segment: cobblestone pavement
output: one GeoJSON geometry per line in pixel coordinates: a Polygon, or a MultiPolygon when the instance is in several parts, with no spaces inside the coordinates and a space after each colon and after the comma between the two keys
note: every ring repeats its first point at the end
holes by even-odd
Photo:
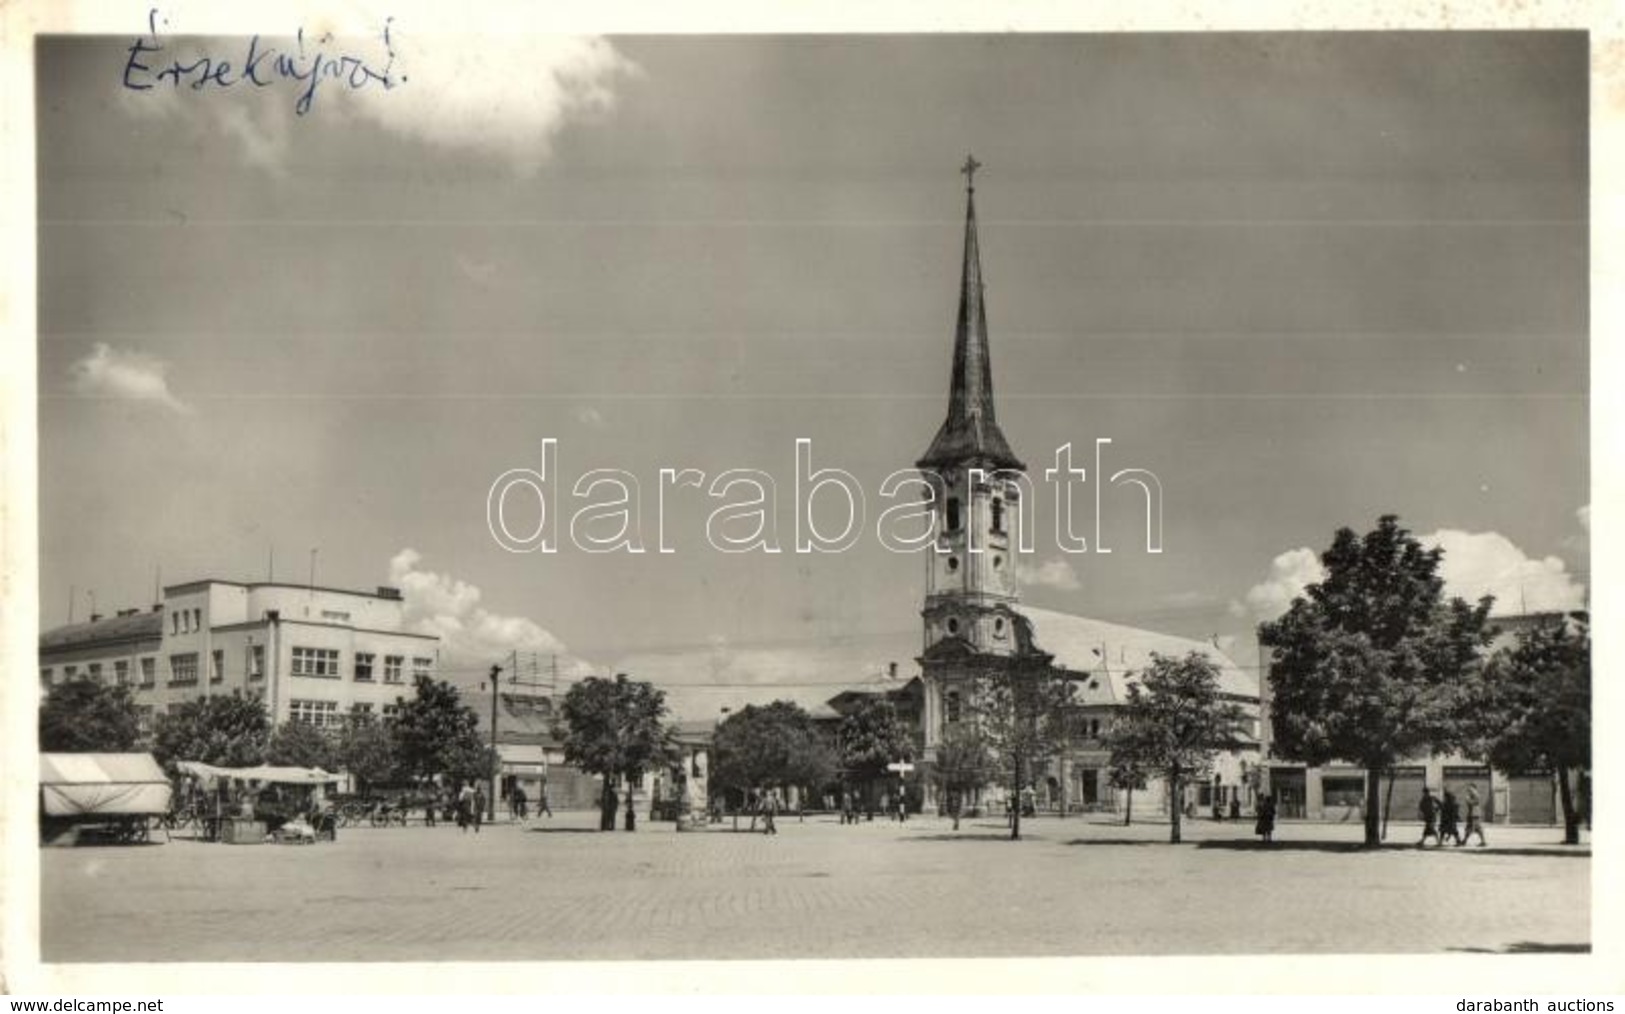
{"type": "MultiPolygon", "coordinates": [[[[1024,841],[1011,843],[997,821],[967,821],[959,833],[935,818],[841,826],[832,818],[782,819],[775,838],[727,830],[678,835],[669,824],[640,824],[637,834],[593,832],[594,814],[562,814],[557,819],[488,826],[477,836],[451,827],[346,829],[336,844],[232,846],[177,839],[165,845],[41,849],[41,955],[46,962],[484,960],[1159,955],[1302,952],[1379,953],[1578,951],[1590,942],[1590,848],[1559,847],[1556,829],[1490,828],[1491,848],[1358,850],[1358,827],[1287,823],[1272,848],[1259,847],[1248,824],[1194,822],[1180,847],[1166,844],[1167,825],[1120,826],[1096,818],[1024,821],[1024,841]]],[[[1410,843],[1418,829],[1395,824],[1392,840],[1410,843]]]]}

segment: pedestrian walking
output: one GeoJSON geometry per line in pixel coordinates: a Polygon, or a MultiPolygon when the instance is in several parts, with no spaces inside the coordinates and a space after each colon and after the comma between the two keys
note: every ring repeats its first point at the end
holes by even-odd
{"type": "Polygon", "coordinates": [[[767,835],[776,835],[776,816],[779,810],[779,801],[777,790],[771,790],[764,797],[761,808],[763,817],[763,833],[767,835]]]}
{"type": "Polygon", "coordinates": [[[471,784],[464,782],[458,791],[456,799],[456,823],[465,834],[471,825],[475,794],[475,790],[471,784]]]}
{"type": "Polygon", "coordinates": [[[855,814],[852,802],[852,795],[849,788],[843,788],[840,799],[840,823],[843,825],[855,822],[855,814]]]}
{"type": "Polygon", "coordinates": [[[960,790],[956,789],[948,790],[947,799],[948,812],[952,819],[953,830],[959,831],[962,806],[962,798],[960,790]]]}
{"type": "Polygon", "coordinates": [[[1486,847],[1487,843],[1482,826],[1482,815],[1479,796],[1475,785],[1469,784],[1465,792],[1466,805],[1465,810],[1465,831],[1458,843],[1463,845],[1476,834],[1479,840],[1479,847],[1486,847]]]}
{"type": "Polygon", "coordinates": [[[897,798],[897,818],[900,823],[906,823],[907,817],[907,797],[905,792],[900,789],[897,798]]]}
{"type": "Polygon", "coordinates": [[[1229,819],[1238,821],[1241,817],[1241,805],[1238,789],[1238,794],[1232,794],[1229,804],[1229,819]]]}
{"type": "Polygon", "coordinates": [[[1432,794],[1430,789],[1424,787],[1418,809],[1418,814],[1424,825],[1423,833],[1417,845],[1418,849],[1424,846],[1430,836],[1435,840],[1436,845],[1442,845],[1442,839],[1438,831],[1439,802],[1432,794]]]}
{"type": "Polygon", "coordinates": [[[550,806],[548,787],[545,779],[540,786],[537,813],[538,817],[544,814],[550,818],[554,816],[550,806]]]}
{"type": "Polygon", "coordinates": [[[425,797],[425,827],[436,827],[436,810],[442,805],[442,801],[438,793],[432,792],[425,797]]]}
{"type": "Polygon", "coordinates": [[[1261,837],[1263,843],[1268,844],[1272,842],[1275,822],[1276,806],[1273,794],[1265,794],[1260,798],[1256,808],[1255,834],[1261,837]]]}
{"type": "Polygon", "coordinates": [[[476,833],[480,832],[486,810],[487,800],[483,787],[474,788],[472,823],[476,833]]]}
{"type": "Polygon", "coordinates": [[[1459,804],[1453,792],[1447,788],[1444,789],[1439,811],[1439,842],[1442,846],[1447,839],[1452,839],[1457,846],[1461,845],[1463,840],[1458,827],[1460,813],[1459,804]]]}
{"type": "Polygon", "coordinates": [[[521,784],[516,783],[510,795],[510,808],[515,818],[525,823],[528,819],[528,796],[521,784]]]}

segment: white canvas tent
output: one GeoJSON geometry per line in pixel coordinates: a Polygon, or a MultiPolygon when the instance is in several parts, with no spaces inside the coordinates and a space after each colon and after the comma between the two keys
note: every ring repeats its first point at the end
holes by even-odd
{"type": "Polygon", "coordinates": [[[44,753],[40,755],[40,777],[43,811],[49,817],[162,814],[169,809],[171,786],[163,771],[150,754],[44,753]]]}
{"type": "Polygon", "coordinates": [[[204,780],[224,779],[270,783],[312,785],[324,785],[340,781],[340,776],[320,768],[263,765],[240,768],[219,767],[195,761],[178,761],[175,766],[180,771],[204,780]]]}

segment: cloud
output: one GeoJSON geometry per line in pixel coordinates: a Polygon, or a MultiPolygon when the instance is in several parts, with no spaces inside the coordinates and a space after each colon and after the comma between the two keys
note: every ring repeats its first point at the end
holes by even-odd
{"type": "MultiPolygon", "coordinates": [[[[1584,608],[1586,587],[1567,571],[1564,561],[1554,556],[1532,558],[1501,533],[1443,529],[1417,538],[1425,546],[1443,549],[1439,572],[1445,583],[1446,594],[1475,602],[1486,594],[1497,600],[1492,610],[1497,615],[1584,608]]],[[[1268,577],[1248,591],[1243,602],[1231,602],[1232,615],[1260,620],[1274,619],[1284,613],[1308,584],[1320,581],[1326,574],[1316,554],[1306,547],[1288,551],[1275,557],[1268,577]]]]}
{"type": "Polygon", "coordinates": [[[1278,554],[1272,562],[1269,576],[1246,593],[1242,602],[1232,601],[1230,611],[1234,616],[1261,620],[1275,619],[1286,612],[1294,598],[1300,596],[1308,585],[1322,579],[1326,575],[1317,554],[1307,547],[1301,547],[1278,554]]]}
{"type": "Polygon", "coordinates": [[[403,30],[393,36],[397,67],[407,80],[393,90],[363,89],[345,95],[347,109],[389,132],[438,147],[487,153],[505,159],[520,176],[532,176],[550,156],[553,139],[570,123],[591,120],[614,108],[618,81],[641,75],[641,70],[604,38],[557,36],[542,30],[542,7],[516,9],[500,35],[415,34],[403,30]]]}
{"type": "Polygon", "coordinates": [[[586,406],[576,409],[575,416],[576,421],[590,428],[599,429],[603,428],[605,424],[604,418],[599,410],[590,406],[586,406]]]}
{"type": "Polygon", "coordinates": [[[74,363],[69,369],[74,390],[81,396],[133,400],[153,403],[182,414],[189,414],[192,409],[172,395],[167,382],[167,364],[157,358],[135,352],[115,349],[105,343],[97,343],[90,355],[74,363]]]}
{"type": "Polygon", "coordinates": [[[1079,590],[1081,583],[1076,572],[1069,561],[1061,558],[1052,558],[1036,566],[1023,562],[1017,564],[1016,573],[1018,581],[1025,585],[1036,586],[1043,586],[1065,591],[1079,590]]]}
{"type": "MultiPolygon", "coordinates": [[[[615,108],[619,83],[642,76],[642,70],[604,37],[565,36],[547,32],[545,6],[513,6],[489,26],[474,26],[454,12],[448,25],[394,23],[387,50],[379,25],[337,25],[338,38],[325,41],[307,26],[305,49],[356,56],[377,72],[388,66],[394,87],[372,83],[353,89],[326,79],[302,116],[295,111],[305,86],[279,78],[263,88],[193,89],[194,78],[183,76],[178,84],[156,78],[157,72],[176,63],[186,67],[208,58],[241,63],[247,48],[242,36],[204,41],[164,34],[162,53],[146,56],[151,74],[136,80],[153,85],[148,90],[116,89],[120,106],[139,118],[170,120],[189,132],[187,148],[229,137],[244,164],[276,176],[284,174],[303,126],[310,121],[340,122],[347,128],[365,123],[397,137],[429,147],[492,156],[522,178],[533,176],[551,157],[555,138],[568,126],[601,118],[615,108]]],[[[261,66],[269,67],[277,54],[297,52],[291,34],[299,14],[290,10],[260,41],[259,50],[273,53],[261,66]]],[[[168,33],[187,26],[168,25],[168,33]]]]}
{"type": "Polygon", "coordinates": [[[1444,553],[1440,568],[1448,593],[1474,602],[1483,595],[1493,595],[1496,601],[1492,611],[1498,615],[1584,608],[1586,587],[1567,571],[1563,560],[1555,556],[1532,558],[1503,534],[1495,532],[1477,532],[1444,529],[1418,538],[1425,546],[1442,548],[1444,553]]]}
{"type": "Polygon", "coordinates": [[[439,636],[443,670],[475,669],[500,662],[512,652],[558,655],[560,674],[576,676],[590,674],[596,670],[586,661],[570,654],[563,640],[527,618],[497,614],[480,606],[481,589],[452,575],[420,569],[421,553],[406,547],[393,557],[390,564],[391,583],[402,590],[406,624],[414,632],[439,636]]]}

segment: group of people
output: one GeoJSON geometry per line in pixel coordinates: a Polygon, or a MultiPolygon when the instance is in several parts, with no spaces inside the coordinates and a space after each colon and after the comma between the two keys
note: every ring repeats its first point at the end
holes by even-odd
{"type": "Polygon", "coordinates": [[[1475,785],[1469,784],[1465,791],[1465,812],[1451,789],[1443,789],[1443,799],[1435,798],[1430,789],[1424,787],[1417,813],[1425,826],[1417,846],[1422,848],[1430,837],[1434,839],[1437,846],[1443,846],[1448,838],[1460,847],[1476,834],[1481,848],[1487,845],[1483,829],[1480,799],[1475,785]],[[1464,826],[1458,826],[1464,820],[1464,826]]]}

